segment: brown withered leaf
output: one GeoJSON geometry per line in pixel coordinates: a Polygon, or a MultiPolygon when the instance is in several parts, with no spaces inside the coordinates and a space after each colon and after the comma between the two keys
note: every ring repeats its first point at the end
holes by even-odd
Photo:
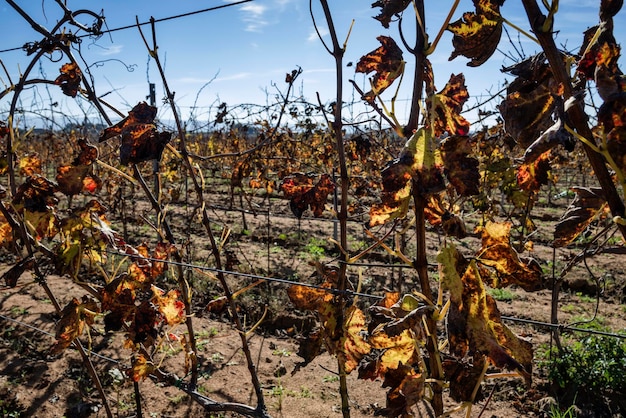
{"type": "Polygon", "coordinates": [[[85,296],[81,301],[74,298],[62,309],[60,321],[56,324],[56,340],[50,349],[50,353],[53,355],[60,353],[72,343],[77,338],[81,335],[86,325],[90,326],[94,323],[95,317],[100,311],[96,302],[85,296]]]}
{"type": "Polygon", "coordinates": [[[504,120],[506,132],[521,146],[525,148],[531,144],[547,129],[554,124],[552,116],[556,106],[555,96],[551,93],[554,82],[550,68],[543,54],[538,54],[513,66],[505,68],[502,71],[518,76],[507,88],[507,96],[499,106],[499,110],[504,120]]]}
{"type": "Polygon", "coordinates": [[[87,176],[91,167],[87,165],[71,166],[73,165],[57,166],[57,172],[56,179],[59,191],[68,196],[72,196],[80,193],[84,187],[83,181],[87,176]]]}
{"type": "Polygon", "coordinates": [[[457,75],[452,74],[447,84],[439,93],[429,96],[426,101],[427,110],[433,122],[432,128],[434,137],[440,137],[446,132],[450,135],[458,135],[463,136],[469,133],[470,123],[461,115],[462,107],[469,97],[465,82],[464,75],[461,73],[457,75]]]}
{"type": "Polygon", "coordinates": [[[552,126],[547,129],[531,144],[527,148],[522,159],[525,164],[530,164],[546,152],[560,145],[564,147],[566,151],[570,152],[574,150],[576,143],[576,139],[567,131],[563,125],[561,118],[559,118],[552,126]]]}
{"type": "Polygon", "coordinates": [[[408,211],[410,200],[412,187],[411,182],[412,177],[411,172],[410,165],[400,159],[395,159],[381,171],[383,182],[383,190],[381,194],[382,203],[373,205],[370,210],[370,226],[380,225],[396,218],[404,218],[408,211]]]}
{"type": "Polygon", "coordinates": [[[379,48],[361,57],[356,66],[355,72],[369,74],[375,72],[372,81],[372,89],[363,96],[363,99],[370,103],[375,101],[376,96],[380,94],[394,82],[397,78],[401,76],[404,70],[404,63],[401,49],[400,49],[392,38],[385,36],[380,36],[376,39],[382,44],[379,48]]]}
{"type": "Polygon", "coordinates": [[[137,163],[150,160],[160,160],[164,150],[171,138],[171,132],[159,132],[153,124],[137,124],[122,131],[122,143],[120,149],[120,164],[125,165],[132,163],[137,163]]]}
{"type": "Polygon", "coordinates": [[[317,183],[313,186],[314,177],[300,173],[296,173],[284,178],[281,183],[280,188],[286,197],[290,199],[290,207],[294,215],[300,219],[306,210],[310,207],[315,217],[320,217],[324,210],[328,195],[334,190],[335,186],[331,178],[328,174],[321,175],[317,183]]]}
{"type": "Polygon", "coordinates": [[[434,150],[434,142],[429,130],[421,128],[407,141],[399,157],[390,162],[382,171],[383,190],[381,194],[382,203],[373,205],[370,210],[370,226],[383,224],[393,219],[405,217],[408,210],[413,187],[417,187],[417,191],[425,196],[429,196],[445,189],[445,182],[443,176],[442,162],[437,159],[434,150]]]}
{"type": "Polygon", "coordinates": [[[510,242],[510,234],[511,224],[507,222],[502,223],[488,222],[482,229],[482,244],[481,248],[476,255],[477,260],[482,264],[491,267],[495,269],[495,277],[491,276],[485,279],[491,280],[490,286],[496,288],[505,287],[513,284],[519,286],[528,291],[534,291],[544,288],[543,273],[541,268],[537,263],[523,261],[517,252],[512,246],[510,242]]]}
{"type": "Polygon", "coordinates": [[[448,209],[444,207],[441,194],[430,195],[425,210],[425,217],[432,226],[441,227],[446,235],[455,237],[461,239],[467,237],[467,232],[465,224],[462,218],[448,209]]]}
{"type": "Polygon", "coordinates": [[[444,164],[444,173],[458,194],[465,197],[479,194],[480,182],[480,173],[478,169],[479,162],[475,157],[471,156],[473,153],[471,138],[467,136],[452,136],[445,139],[440,145],[441,156],[444,164]]]}
{"type": "Polygon", "coordinates": [[[483,376],[483,369],[485,361],[485,357],[479,356],[475,361],[471,362],[466,359],[445,358],[442,362],[442,365],[446,381],[449,381],[451,398],[457,402],[479,402],[483,397],[482,386],[479,381],[483,376]],[[478,384],[478,390],[474,396],[474,390],[478,384]]]}
{"type": "Polygon", "coordinates": [[[76,166],[81,165],[90,165],[98,159],[98,148],[90,143],[84,138],[79,138],[78,143],[80,150],[79,155],[73,160],[72,165],[76,166]]]}
{"type": "Polygon", "coordinates": [[[123,131],[137,124],[152,124],[157,113],[157,108],[149,105],[145,102],[141,102],[130,110],[128,116],[114,125],[103,130],[99,139],[100,143],[116,136],[121,135],[123,131]]]}
{"type": "Polygon", "coordinates": [[[521,189],[530,192],[537,192],[542,185],[548,184],[550,177],[551,165],[550,161],[551,155],[551,150],[548,150],[532,161],[530,163],[522,164],[517,168],[517,183],[521,189]]]}
{"type": "Polygon", "coordinates": [[[626,173],[626,127],[618,127],[611,130],[607,136],[607,150],[611,156],[613,160],[622,173],[626,173]]]}
{"type": "Polygon", "coordinates": [[[13,205],[19,205],[28,211],[37,212],[48,212],[50,208],[55,206],[58,202],[54,195],[57,189],[56,184],[42,176],[37,175],[28,177],[19,187],[12,201],[13,205]]]}
{"type": "Polygon", "coordinates": [[[623,5],[623,0],[601,0],[600,9],[600,20],[604,22],[614,17],[621,9],[623,5]]]}
{"type": "Polygon", "coordinates": [[[34,258],[28,257],[19,261],[19,262],[3,273],[0,279],[4,279],[7,286],[12,288],[16,286],[18,280],[26,270],[33,268],[34,264],[34,258]]]}
{"type": "Polygon", "coordinates": [[[55,79],[54,84],[59,85],[65,95],[72,97],[76,97],[79,89],[82,78],[82,73],[80,69],[76,63],[65,63],[59,70],[61,74],[55,79]]]}
{"type": "Polygon", "coordinates": [[[569,189],[576,193],[576,196],[555,227],[553,246],[558,248],[566,246],[573,241],[586,229],[596,216],[607,207],[606,199],[601,188],[595,187],[573,187],[569,189]]]}
{"type": "MultiPolygon", "coordinates": [[[[442,267],[441,271],[453,272],[443,278],[444,287],[450,292],[451,305],[448,316],[448,331],[451,353],[455,356],[461,358],[469,355],[475,359],[482,355],[486,356],[494,366],[502,369],[517,370],[530,385],[532,366],[532,356],[533,352],[531,343],[516,336],[502,321],[494,299],[486,293],[475,259],[471,261],[461,277],[457,272],[458,265],[450,265],[442,267]]],[[[438,257],[438,261],[452,264],[456,262],[455,256],[438,257]]]]}
{"type": "Polygon", "coordinates": [[[411,0],[379,0],[371,4],[371,8],[380,7],[382,12],[374,18],[379,21],[380,21],[384,28],[388,28],[392,18],[396,15],[398,15],[404,11],[408,6],[411,2],[411,0]]]}
{"type": "Polygon", "coordinates": [[[449,24],[447,29],[454,34],[452,42],[454,49],[449,59],[450,61],[460,55],[462,55],[472,60],[466,65],[473,67],[480,66],[490,58],[496,50],[501,38],[503,21],[500,14],[499,8],[504,2],[504,0],[474,0],[476,12],[467,12],[463,14],[463,18],[449,24]]]}
{"type": "Polygon", "coordinates": [[[410,365],[401,364],[396,368],[388,371],[385,375],[382,386],[386,388],[390,388],[386,397],[386,407],[377,412],[377,414],[389,417],[430,416],[434,416],[433,410],[426,410],[424,414],[415,411],[415,408],[427,408],[422,401],[424,396],[425,388],[425,374],[416,372],[410,365]]]}

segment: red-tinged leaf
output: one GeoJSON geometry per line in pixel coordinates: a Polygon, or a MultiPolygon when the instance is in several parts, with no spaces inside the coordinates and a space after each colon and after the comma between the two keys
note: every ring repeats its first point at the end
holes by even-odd
{"type": "Polygon", "coordinates": [[[37,153],[33,153],[23,157],[19,159],[19,171],[20,175],[27,176],[33,176],[42,174],[42,162],[37,153]]]}
{"type": "Polygon", "coordinates": [[[372,4],[372,8],[379,7],[382,9],[379,15],[374,18],[379,21],[380,21],[384,28],[388,28],[392,18],[401,14],[408,6],[412,2],[409,0],[378,0],[372,4]]]}
{"type": "Polygon", "coordinates": [[[185,309],[185,304],[179,300],[180,292],[173,289],[167,292],[167,294],[162,290],[153,285],[152,285],[153,296],[151,300],[158,308],[166,323],[170,326],[184,322],[186,320],[185,309]]]}
{"type": "Polygon", "coordinates": [[[499,106],[499,110],[504,120],[506,132],[520,145],[525,148],[532,144],[541,134],[554,124],[552,115],[556,107],[556,96],[552,94],[552,88],[555,83],[549,66],[542,53],[502,70],[518,77],[507,87],[507,95],[505,99],[499,106]]]}
{"type": "Polygon", "coordinates": [[[550,160],[552,151],[548,150],[529,163],[520,165],[517,169],[517,182],[520,188],[528,192],[537,192],[542,185],[548,184],[551,176],[551,164],[550,160]]]}
{"type": "Polygon", "coordinates": [[[512,246],[510,242],[510,235],[511,223],[502,223],[488,222],[482,229],[482,244],[481,248],[477,253],[476,258],[482,264],[494,268],[496,276],[491,281],[490,286],[496,288],[505,287],[513,284],[519,286],[528,291],[538,290],[544,288],[543,273],[541,267],[535,262],[526,262],[522,260],[517,252],[512,246]]]}
{"type": "Polygon", "coordinates": [[[56,178],[59,190],[67,196],[72,196],[77,194],[84,190],[90,193],[94,193],[100,189],[102,182],[96,175],[92,173],[91,165],[98,157],[98,150],[95,146],[91,145],[84,139],[79,139],[78,144],[80,148],[80,152],[70,165],[59,166],[57,169],[57,174],[56,178]]]}
{"type": "Polygon", "coordinates": [[[444,173],[458,194],[465,197],[479,194],[480,182],[480,173],[478,169],[479,164],[477,159],[471,155],[473,151],[470,137],[464,136],[452,136],[445,139],[440,146],[441,155],[444,165],[444,173]]]}
{"type": "Polygon", "coordinates": [[[463,136],[469,133],[470,123],[460,114],[463,106],[469,97],[465,84],[465,79],[463,74],[456,75],[452,74],[446,86],[440,92],[429,97],[426,99],[427,109],[433,123],[432,128],[434,137],[440,137],[446,132],[451,135],[458,135],[463,136]]]}
{"type": "Polygon", "coordinates": [[[606,199],[601,188],[593,187],[594,188],[573,187],[569,189],[576,193],[576,196],[555,227],[553,246],[558,248],[566,246],[576,239],[607,206],[606,199]]]}
{"type": "Polygon", "coordinates": [[[71,345],[72,342],[81,335],[84,329],[85,325],[89,326],[93,324],[95,317],[99,311],[98,304],[94,301],[84,297],[82,302],[74,298],[62,309],[60,321],[56,324],[56,341],[50,349],[52,355],[58,354],[71,345]]]}
{"type": "Polygon", "coordinates": [[[127,375],[135,382],[143,381],[153,373],[157,368],[154,364],[150,359],[149,355],[145,352],[140,352],[134,360],[131,368],[127,370],[127,375]]]}
{"type": "Polygon", "coordinates": [[[313,186],[314,177],[299,173],[297,173],[284,178],[281,183],[280,188],[286,197],[290,199],[290,207],[293,213],[297,218],[301,218],[304,212],[310,207],[315,217],[321,217],[329,194],[333,191],[335,186],[328,174],[321,175],[317,183],[313,186]]]}
{"type": "Polygon", "coordinates": [[[450,61],[460,55],[462,55],[472,60],[466,65],[474,67],[480,66],[490,58],[496,50],[501,38],[503,20],[500,14],[499,8],[504,2],[504,0],[474,0],[474,4],[476,8],[476,12],[467,12],[463,14],[463,18],[449,24],[447,29],[454,34],[452,42],[454,49],[449,59],[450,61]]]}
{"type": "Polygon", "coordinates": [[[372,81],[372,89],[363,96],[363,99],[370,103],[374,102],[376,97],[392,84],[397,78],[401,76],[404,70],[404,63],[401,50],[392,38],[385,36],[380,36],[376,39],[381,43],[381,47],[361,57],[356,66],[356,72],[368,74],[375,72],[372,81]]]}
{"type": "Polygon", "coordinates": [[[55,79],[54,83],[60,86],[64,94],[71,97],[76,97],[82,78],[82,73],[80,69],[76,63],[65,63],[59,70],[61,74],[55,79]]]}
{"type": "MultiPolygon", "coordinates": [[[[476,358],[481,355],[485,355],[495,367],[518,371],[525,379],[528,385],[531,381],[532,359],[533,352],[531,343],[518,337],[507,327],[503,324],[494,299],[486,293],[476,262],[473,259],[461,277],[457,274],[451,274],[446,277],[446,289],[450,291],[451,304],[447,320],[450,348],[451,353],[457,357],[462,358],[468,356],[476,358]]],[[[447,271],[456,271],[458,266],[447,266],[447,271]]],[[[447,260],[454,260],[454,257],[448,257],[447,260]]]]}
{"type": "Polygon", "coordinates": [[[0,279],[4,279],[7,286],[12,288],[16,286],[18,280],[26,270],[33,268],[34,264],[34,260],[32,257],[28,257],[21,260],[19,262],[3,273],[0,279]]]}
{"type": "Polygon", "coordinates": [[[618,59],[620,55],[620,47],[617,43],[613,34],[613,24],[602,23],[588,29],[584,33],[584,40],[578,55],[581,57],[578,63],[577,72],[584,76],[588,80],[596,80],[596,72],[600,67],[604,67],[610,70],[610,73],[617,75],[617,69],[618,59]],[[595,43],[590,44],[591,40],[595,43]]]}
{"type": "Polygon", "coordinates": [[[56,180],[58,185],[58,189],[67,196],[73,196],[80,193],[83,190],[84,184],[83,182],[91,168],[92,167],[85,165],[76,166],[66,165],[64,166],[58,166],[57,171],[56,180]]]}
{"type": "Polygon", "coordinates": [[[96,194],[102,187],[102,181],[99,177],[92,173],[93,174],[89,174],[83,178],[83,191],[90,194],[96,194]]]}

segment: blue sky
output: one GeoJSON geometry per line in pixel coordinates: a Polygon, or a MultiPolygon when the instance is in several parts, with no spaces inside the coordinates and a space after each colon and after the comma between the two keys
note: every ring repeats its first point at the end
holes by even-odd
{"type": "MultiPolygon", "coordinates": [[[[157,40],[169,83],[185,118],[196,101],[198,118],[208,118],[220,101],[231,105],[249,103],[261,105],[274,102],[277,91],[285,91],[284,75],[298,66],[303,69],[298,88],[310,102],[315,102],[317,92],[325,104],[334,100],[335,81],[334,62],[316,36],[307,0],[255,0],[247,3],[157,24],[157,40]]],[[[155,64],[149,58],[137,29],[133,28],[104,35],[98,39],[85,38],[81,45],[82,55],[91,68],[98,94],[110,93],[104,98],[124,112],[146,98],[149,81],[157,84],[157,100],[164,96],[155,64]]],[[[377,35],[391,36],[399,42],[397,24],[386,30],[373,18],[380,10],[370,8],[371,0],[330,0],[330,5],[339,39],[344,41],[353,18],[355,22],[347,46],[344,63],[357,62],[360,57],[378,47],[377,35]]],[[[158,19],[234,2],[219,0],[180,0],[176,1],[118,0],[101,1],[67,0],[67,6],[72,10],[87,8],[99,12],[103,8],[108,29],[134,24],[136,15],[142,23],[152,16],[158,19]]],[[[500,90],[505,77],[498,69],[513,62],[497,51],[487,64],[477,68],[467,68],[464,56],[448,62],[451,49],[451,34],[446,32],[435,53],[431,56],[438,88],[442,88],[452,73],[464,72],[471,97],[466,106],[472,105],[484,95],[500,90]]],[[[586,28],[597,23],[599,0],[561,0],[555,28],[559,31],[557,43],[576,51],[586,28]]],[[[0,0],[0,50],[10,49],[42,38],[8,4],[0,0]]],[[[67,113],[76,112],[76,100],[64,97],[51,86],[47,89],[41,87],[24,96],[22,106],[46,109],[51,101],[60,103],[56,110],[67,113]]],[[[60,7],[52,0],[17,0],[18,4],[45,28],[52,28],[61,15],[60,7]]],[[[434,38],[453,1],[426,1],[427,31],[434,38]]],[[[15,82],[30,60],[23,50],[0,53],[0,59],[15,82]]],[[[526,30],[529,26],[519,0],[507,0],[501,10],[504,17],[526,30]]],[[[408,64],[396,111],[401,121],[407,116],[412,67],[409,54],[405,54],[408,64]]],[[[31,75],[35,77],[57,78],[59,65],[67,61],[56,52],[31,75]]],[[[353,101],[353,93],[348,78],[368,89],[367,77],[354,73],[354,66],[345,67],[344,101],[353,101]]],[[[512,37],[529,56],[538,49],[532,42],[509,28],[512,37]]],[[[313,9],[320,31],[329,43],[325,19],[318,1],[313,0],[313,9]]],[[[463,12],[474,10],[471,0],[462,0],[452,20],[460,18],[463,12]]],[[[513,49],[504,36],[499,48],[510,53],[513,49]]],[[[0,101],[0,112],[8,109],[8,96],[0,101]]],[[[625,30],[616,26],[618,42],[623,39],[625,30]]],[[[0,70],[0,83],[8,84],[7,76],[0,70]]],[[[168,119],[167,110],[161,109],[160,118],[168,119]]],[[[623,10],[616,18],[617,23],[625,16],[623,10]]],[[[412,28],[407,24],[408,38],[412,37],[412,28]]],[[[89,106],[83,101],[83,109],[90,112],[89,106]]],[[[144,26],[146,35],[150,35],[149,27],[144,26]]],[[[0,113],[0,118],[4,119],[7,113],[0,113]]]]}

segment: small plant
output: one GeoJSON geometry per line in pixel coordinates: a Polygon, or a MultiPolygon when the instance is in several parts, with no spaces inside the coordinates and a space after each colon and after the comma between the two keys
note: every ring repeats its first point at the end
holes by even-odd
{"type": "Polygon", "coordinates": [[[517,297],[513,292],[508,289],[504,288],[489,288],[488,292],[495,300],[500,301],[506,302],[510,302],[517,298],[517,297]]]}
{"type": "Polygon", "coordinates": [[[623,394],[626,393],[626,342],[615,337],[591,335],[564,347],[562,352],[556,356],[548,366],[549,370],[548,376],[554,387],[564,402],[595,408],[624,408],[623,394]]]}
{"type": "Polygon", "coordinates": [[[339,379],[340,378],[336,375],[325,375],[322,380],[324,383],[328,383],[337,382],[339,379]]]}
{"type": "Polygon", "coordinates": [[[552,405],[548,413],[548,417],[551,418],[575,418],[577,417],[575,405],[572,405],[565,410],[566,411],[561,411],[558,405],[552,405]]]}

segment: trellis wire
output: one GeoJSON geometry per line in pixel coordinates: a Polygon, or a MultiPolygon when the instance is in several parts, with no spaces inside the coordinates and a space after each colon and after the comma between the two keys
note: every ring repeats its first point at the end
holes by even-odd
{"type": "MultiPolygon", "coordinates": [[[[154,262],[159,262],[194,269],[237,276],[257,280],[262,280],[290,285],[294,285],[317,289],[338,295],[343,295],[373,299],[381,301],[384,297],[380,295],[376,295],[348,290],[340,290],[324,287],[310,283],[298,282],[292,280],[258,275],[227,270],[222,270],[212,267],[196,265],[190,263],[178,262],[147,257],[140,255],[122,253],[116,251],[106,250],[107,253],[154,262]]],[[[507,321],[537,326],[553,330],[558,329],[562,331],[578,332],[613,337],[622,339],[626,339],[626,333],[620,334],[590,329],[571,327],[567,325],[550,323],[528,319],[506,316],[501,316],[501,318],[507,321]]]]}

